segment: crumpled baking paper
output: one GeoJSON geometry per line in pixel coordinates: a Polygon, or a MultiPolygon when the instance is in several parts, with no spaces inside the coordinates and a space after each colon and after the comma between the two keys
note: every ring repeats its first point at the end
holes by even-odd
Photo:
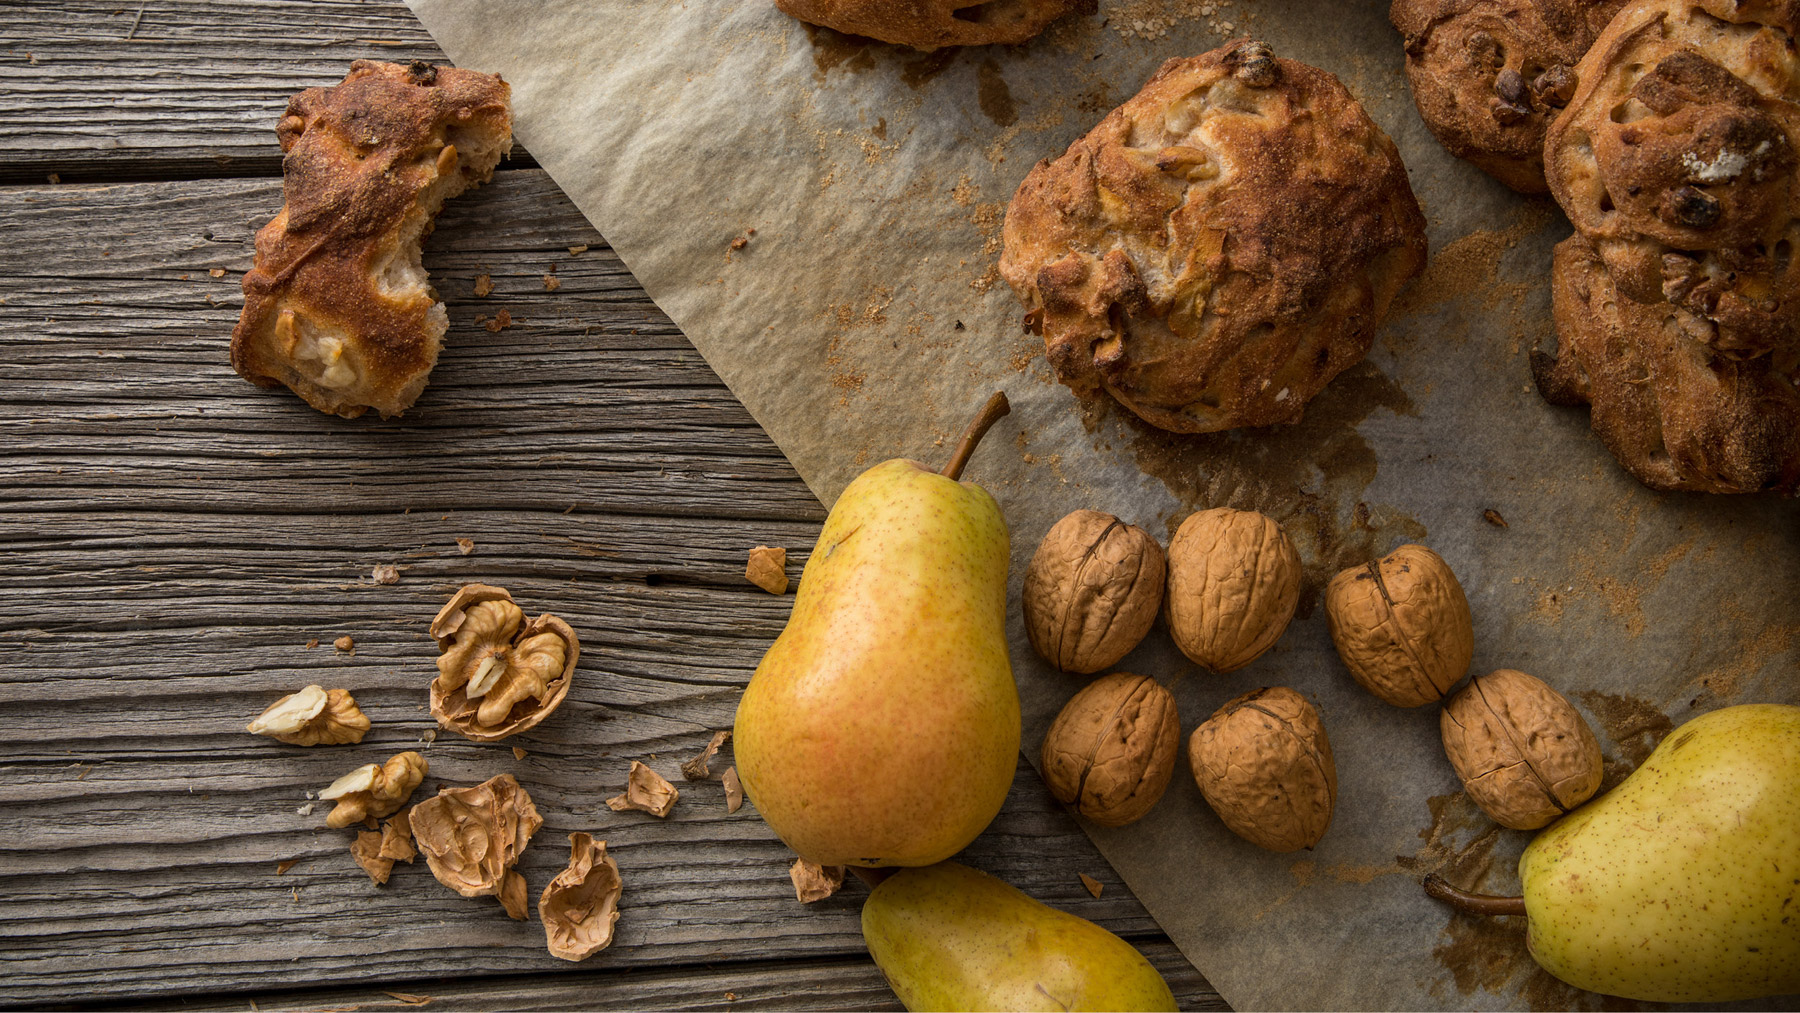
{"type": "MultiPolygon", "coordinates": [[[[1255,1008],[1599,1007],[1600,998],[1562,986],[1529,961],[1519,926],[1456,917],[1419,892],[1426,871],[1495,893],[1517,888],[1514,859],[1529,835],[1495,828],[1463,796],[1439,744],[1436,708],[1393,709],[1354,686],[1329,641],[1318,596],[1331,574],[1410,540],[1429,544],[1452,564],[1475,614],[1476,670],[1519,667],[1566,691],[1595,726],[1617,779],[1673,724],[1733,701],[1800,701],[1800,527],[1791,501],[1650,493],[1622,472],[1588,429],[1585,410],[1547,407],[1532,387],[1525,356],[1534,343],[1552,344],[1547,285],[1551,245],[1569,230],[1552,202],[1516,196],[1443,152],[1416,118],[1402,73],[1400,42],[1380,1],[1126,0],[1060,23],[1028,45],[921,53],[799,25],[764,0],[411,0],[414,10],[457,65],[502,73],[513,86],[518,138],[580,207],[827,504],[863,468],[897,455],[939,463],[990,391],[1005,388],[1014,405],[965,474],[996,494],[1013,528],[1013,594],[1037,541],[1058,517],[1081,506],[1110,511],[1166,539],[1186,514],[1214,504],[1259,509],[1281,520],[1307,563],[1300,615],[1273,650],[1246,669],[1220,677],[1186,662],[1159,629],[1119,668],[1157,675],[1176,691],[1185,734],[1228,698],[1260,685],[1292,685],[1319,705],[1336,754],[1341,788],[1334,825],[1312,853],[1267,854],[1226,831],[1182,769],[1164,800],[1137,826],[1087,830],[1154,917],[1232,1005],[1255,1008]],[[1296,426],[1186,437],[1157,433],[1104,401],[1083,405],[1054,380],[996,268],[1005,204],[1033,162],[1054,155],[1137,89],[1159,64],[1247,34],[1339,75],[1399,145],[1430,223],[1433,263],[1404,296],[1367,361],[1334,380],[1296,426]]],[[[1031,759],[1056,711],[1086,680],[1052,671],[1031,652],[1015,609],[1010,634],[1031,759]]]]}

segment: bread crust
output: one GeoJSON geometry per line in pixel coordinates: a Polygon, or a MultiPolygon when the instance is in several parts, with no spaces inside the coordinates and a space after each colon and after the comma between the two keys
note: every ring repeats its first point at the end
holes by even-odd
{"type": "Polygon", "coordinates": [[[447,319],[418,262],[418,247],[444,199],[491,177],[494,166],[510,146],[509,87],[497,76],[443,67],[356,61],[342,83],[328,89],[310,89],[292,98],[276,130],[284,150],[284,207],[256,236],[254,267],[243,277],[244,307],[232,339],[231,362],[239,374],[261,387],[288,386],[318,410],[353,419],[373,407],[385,417],[399,415],[417,399],[437,358],[447,319]]]}
{"type": "Polygon", "coordinates": [[[944,47],[1021,43],[1037,35],[1053,21],[1069,13],[1094,14],[1098,0],[775,0],[777,8],[800,20],[843,32],[929,51],[944,47]]]}
{"type": "Polygon", "coordinates": [[[1712,344],[1731,355],[1754,356],[1793,346],[1800,338],[1800,268],[1793,253],[1800,236],[1800,64],[1793,56],[1800,0],[1637,0],[1620,13],[1578,66],[1580,84],[1569,105],[1547,131],[1546,160],[1549,185],[1578,232],[1592,244],[1624,295],[1641,302],[1667,301],[1713,325],[1712,344]]]}
{"type": "Polygon", "coordinates": [[[1147,422],[1175,432],[1199,432],[1300,421],[1305,405],[1334,375],[1363,358],[1396,293],[1426,262],[1425,224],[1395,146],[1334,76],[1302,63],[1276,59],[1265,44],[1241,39],[1197,57],[1167,61],[1141,90],[1056,159],[1040,161],[1019,187],[1007,211],[1000,271],[1027,308],[1027,326],[1041,334],[1059,379],[1081,395],[1103,388],[1147,422]]]}
{"type": "Polygon", "coordinates": [[[1547,122],[1567,103],[1576,84],[1575,66],[1626,0],[1393,0],[1389,18],[1405,39],[1406,71],[1415,104],[1425,124],[1451,154],[1471,162],[1515,191],[1534,194],[1547,192],[1542,159],[1547,122]]]}
{"type": "Polygon", "coordinates": [[[1555,358],[1534,351],[1531,364],[1540,389],[1552,403],[1592,405],[1591,427],[1627,471],[1653,489],[1743,494],[1772,489],[1791,495],[1800,490],[1800,357],[1792,350],[1742,360],[1723,353],[1711,343],[1711,326],[1704,320],[1665,301],[1639,302],[1619,292],[1606,265],[1586,239],[1576,234],[1555,247],[1552,280],[1553,315],[1560,342],[1555,358]]]}

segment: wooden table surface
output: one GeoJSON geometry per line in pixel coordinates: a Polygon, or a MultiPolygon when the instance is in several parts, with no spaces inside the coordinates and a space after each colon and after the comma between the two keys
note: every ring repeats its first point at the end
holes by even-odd
{"type": "MultiPolygon", "coordinates": [[[[671,775],[721,727],[791,605],[744,582],[745,551],[760,543],[787,546],[796,576],[825,513],[773,444],[549,178],[519,149],[492,184],[452,202],[427,246],[424,263],[449,306],[451,331],[427,392],[403,420],[340,420],[238,379],[226,358],[254,233],[282,204],[275,122],[291,92],[337,81],[355,58],[443,60],[425,30],[394,0],[73,0],[0,4],[0,441],[8,473],[0,505],[0,1004],[404,1009],[403,995],[430,995],[433,1008],[898,1008],[859,937],[860,883],[811,907],[797,904],[786,872],[792,857],[750,807],[728,816],[717,782],[689,785],[668,821],[605,808],[635,758],[671,775]],[[582,829],[609,841],[626,884],[615,944],[581,965],[550,958],[539,921],[510,922],[492,899],[463,900],[435,882],[421,860],[375,888],[306,797],[349,769],[408,748],[432,765],[423,792],[513,772],[547,821],[521,863],[534,895],[567,860],[566,834],[582,829]],[[573,691],[552,720],[499,746],[431,736],[425,686],[435,671],[427,623],[457,585],[478,580],[507,586],[527,610],[554,611],[580,631],[583,652],[573,691]],[[375,725],[361,746],[299,748],[244,734],[243,725],[279,696],[313,682],[350,688],[375,725]],[[398,566],[398,584],[372,582],[381,563],[398,566]],[[495,334],[481,324],[503,309],[514,322],[495,334]]],[[[1185,1008],[1224,1008],[1023,762],[1004,811],[964,860],[1133,940],[1164,973],[1185,1008]],[[1105,884],[1097,900],[1082,888],[1080,872],[1105,884]]]]}

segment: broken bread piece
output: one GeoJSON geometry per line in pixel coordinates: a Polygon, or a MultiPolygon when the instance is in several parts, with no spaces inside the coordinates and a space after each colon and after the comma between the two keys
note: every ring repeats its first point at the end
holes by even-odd
{"type": "Polygon", "coordinates": [[[373,407],[385,417],[399,415],[418,398],[438,357],[448,318],[421,265],[420,246],[445,200],[491,178],[494,167],[511,148],[510,87],[498,76],[416,62],[408,65],[357,60],[342,83],[328,89],[310,89],[292,98],[276,130],[284,152],[284,207],[256,236],[254,268],[243,276],[244,308],[232,338],[231,363],[239,374],[262,388],[284,384],[320,411],[353,419],[373,407]]]}

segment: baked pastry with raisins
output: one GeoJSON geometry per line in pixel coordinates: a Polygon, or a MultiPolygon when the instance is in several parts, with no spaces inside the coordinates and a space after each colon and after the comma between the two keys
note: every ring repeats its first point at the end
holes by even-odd
{"type": "Polygon", "coordinates": [[[780,10],[797,19],[843,32],[929,51],[944,47],[1021,43],[1037,35],[1058,18],[1071,13],[1094,14],[1098,0],[774,0],[780,10]]]}

